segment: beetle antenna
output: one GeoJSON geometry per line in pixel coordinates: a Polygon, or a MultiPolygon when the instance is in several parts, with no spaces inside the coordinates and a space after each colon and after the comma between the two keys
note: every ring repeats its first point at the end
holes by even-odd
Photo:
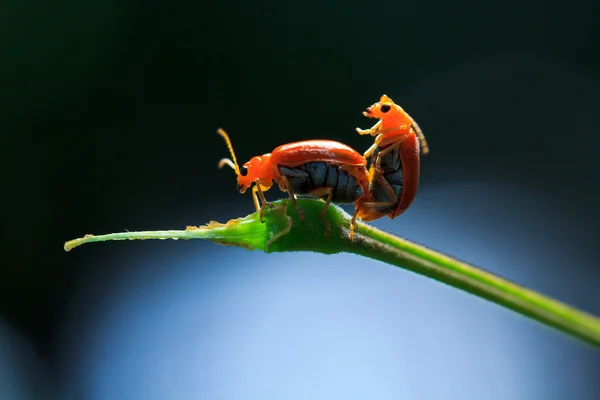
{"type": "Polygon", "coordinates": [[[240,173],[239,168],[234,151],[233,150],[231,142],[227,133],[223,129],[219,128],[217,131],[219,135],[221,135],[224,139],[231,154],[233,161],[229,159],[222,159],[219,163],[219,169],[224,165],[230,166],[236,173],[238,176],[240,173]]]}
{"type": "Polygon", "coordinates": [[[230,167],[235,171],[236,171],[235,165],[231,159],[225,158],[221,160],[220,161],[218,165],[219,169],[226,165],[230,167]]]}
{"type": "Polygon", "coordinates": [[[421,150],[422,154],[428,154],[430,150],[429,146],[421,129],[414,119],[410,116],[411,115],[406,114],[411,121],[412,128],[414,129],[418,136],[420,142],[421,150]]]}

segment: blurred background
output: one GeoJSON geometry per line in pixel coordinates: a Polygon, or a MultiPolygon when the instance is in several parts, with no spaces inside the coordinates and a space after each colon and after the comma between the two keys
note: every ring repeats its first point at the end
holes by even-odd
{"type": "MultiPolygon", "coordinates": [[[[229,153],[215,129],[228,130],[241,163],[287,142],[319,138],[339,140],[363,152],[373,140],[355,133],[354,127],[368,128],[375,122],[360,115],[385,92],[420,123],[432,150],[422,158],[422,183],[411,209],[394,221],[381,219],[373,225],[459,258],[596,315],[600,315],[598,132],[600,128],[600,5],[594,1],[422,2],[204,2],[64,1],[50,6],[37,1],[8,0],[1,3],[0,154],[2,177],[2,258],[0,266],[0,399],[596,399],[600,398],[600,350],[485,301],[407,271],[351,255],[265,254],[198,241],[112,242],[86,245],[66,254],[63,243],[79,236],[130,230],[176,229],[243,216],[254,211],[250,195],[237,193],[234,172],[216,166],[229,153]]],[[[275,188],[267,194],[272,200],[286,196],[275,188]]]]}

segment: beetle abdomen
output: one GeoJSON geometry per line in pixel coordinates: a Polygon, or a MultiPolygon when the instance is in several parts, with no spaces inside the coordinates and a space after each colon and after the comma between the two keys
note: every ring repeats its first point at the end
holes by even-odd
{"type": "MultiPolygon", "coordinates": [[[[399,152],[400,146],[396,146],[380,159],[380,166],[383,179],[389,183],[395,193],[396,199],[390,198],[388,191],[378,182],[376,174],[370,184],[370,189],[374,202],[393,202],[393,205],[377,207],[373,208],[379,213],[386,214],[395,211],[401,198],[404,181],[402,163],[399,152]]],[[[380,151],[384,149],[377,147],[373,153],[371,160],[376,160],[380,151]]]]}
{"type": "Polygon", "coordinates": [[[316,189],[327,187],[332,189],[332,202],[344,204],[354,203],[358,199],[363,196],[364,192],[362,188],[357,182],[356,178],[335,164],[329,164],[326,162],[310,162],[292,168],[280,165],[278,167],[280,173],[286,177],[295,195],[308,195],[316,189]]]}

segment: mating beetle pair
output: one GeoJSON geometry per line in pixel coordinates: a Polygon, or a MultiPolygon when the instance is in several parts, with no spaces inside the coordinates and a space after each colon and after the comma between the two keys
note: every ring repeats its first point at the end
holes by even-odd
{"type": "Polygon", "coordinates": [[[320,216],[326,226],[326,234],[330,235],[330,228],[325,216],[329,203],[356,204],[350,227],[350,239],[353,239],[356,217],[369,222],[387,216],[393,219],[404,212],[411,204],[418,190],[420,167],[420,153],[427,154],[429,150],[425,137],[416,122],[387,96],[383,95],[379,101],[367,108],[363,115],[380,120],[371,128],[366,130],[356,129],[359,134],[376,136],[374,144],[362,155],[344,143],[328,140],[307,140],[279,146],[270,153],[254,157],[240,168],[238,164],[228,135],[221,129],[217,131],[225,140],[233,159],[222,159],[218,166],[228,165],[237,173],[239,191],[243,193],[252,186],[253,201],[262,221],[266,206],[272,206],[266,200],[263,192],[271,188],[274,181],[279,184],[280,189],[287,192],[302,221],[303,215],[296,202],[296,195],[305,195],[322,198],[326,197],[320,216]],[[371,165],[367,171],[367,157],[371,157],[371,165]]]}

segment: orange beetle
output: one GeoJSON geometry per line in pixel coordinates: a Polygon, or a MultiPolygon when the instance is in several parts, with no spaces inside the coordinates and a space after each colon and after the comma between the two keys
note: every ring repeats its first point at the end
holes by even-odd
{"type": "Polygon", "coordinates": [[[403,213],[411,204],[418,190],[420,170],[420,153],[429,154],[429,146],[419,126],[403,109],[384,94],[379,101],[368,107],[362,114],[368,117],[380,119],[372,128],[364,130],[356,128],[357,132],[362,135],[368,134],[376,137],[374,144],[364,153],[365,158],[371,156],[371,163],[369,171],[370,189],[373,202],[364,204],[358,216],[365,221],[371,221],[386,215],[393,219],[403,213]]]}
{"type": "Polygon", "coordinates": [[[263,223],[264,207],[273,205],[265,200],[264,192],[271,188],[275,180],[281,190],[287,192],[302,221],[303,214],[296,201],[296,195],[305,195],[322,198],[326,197],[325,205],[319,214],[326,227],[326,235],[330,234],[330,227],[324,216],[330,202],[348,204],[355,203],[355,209],[350,228],[350,239],[354,234],[355,222],[361,202],[370,201],[369,182],[366,158],[350,147],[339,142],[328,140],[310,140],[291,143],[279,146],[270,153],[254,157],[239,168],[229,137],[225,131],[219,128],[218,133],[224,138],[231,153],[232,159],[225,158],[220,161],[219,168],[227,164],[236,172],[239,192],[243,193],[252,186],[253,201],[263,223]],[[263,204],[259,205],[259,197],[263,204]]]}

